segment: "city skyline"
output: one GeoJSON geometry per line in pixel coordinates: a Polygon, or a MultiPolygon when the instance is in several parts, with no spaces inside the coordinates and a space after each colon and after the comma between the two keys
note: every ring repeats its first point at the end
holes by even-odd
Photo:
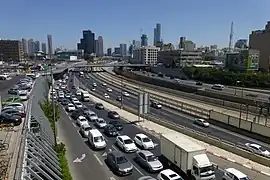
{"type": "Polygon", "coordinates": [[[270,2],[263,0],[259,3],[240,0],[236,2],[228,1],[222,3],[222,9],[219,2],[208,0],[203,2],[199,2],[194,0],[187,2],[176,1],[172,0],[172,3],[164,2],[158,2],[151,0],[144,2],[143,0],[144,8],[149,10],[148,14],[137,12],[131,14],[127,11],[131,8],[140,8],[140,1],[133,3],[127,3],[122,0],[115,2],[100,1],[94,0],[90,2],[85,0],[81,0],[75,3],[60,0],[56,2],[51,0],[39,3],[32,0],[25,2],[19,2],[12,0],[3,2],[3,11],[0,12],[3,18],[3,25],[0,31],[0,38],[5,39],[20,39],[24,38],[29,39],[38,39],[42,42],[46,42],[46,34],[50,33],[53,37],[53,48],[62,46],[69,49],[76,49],[76,43],[80,37],[82,29],[90,29],[98,35],[104,37],[104,49],[117,46],[121,43],[129,44],[132,39],[139,40],[142,33],[147,35],[149,45],[153,45],[153,30],[158,22],[161,24],[161,36],[165,43],[170,42],[175,45],[179,42],[179,37],[183,36],[195,42],[198,46],[216,44],[220,47],[227,47],[229,41],[230,23],[234,21],[234,33],[233,44],[239,39],[247,39],[252,30],[262,29],[267,21],[267,8],[270,2]],[[128,27],[126,21],[114,24],[109,22],[105,23],[99,23],[107,21],[107,17],[114,18],[119,16],[119,12],[124,13],[128,13],[128,27]],[[101,8],[108,13],[99,16],[89,21],[88,17],[93,16],[98,13],[101,8]],[[65,15],[61,16],[61,9],[76,11],[78,9],[77,13],[64,13],[65,15]],[[15,8],[16,13],[8,13],[10,8],[15,8]],[[90,5],[94,9],[90,11],[85,11],[90,5]],[[38,27],[30,28],[33,24],[39,24],[38,27]],[[114,7],[113,10],[107,11],[108,7],[114,7]],[[179,11],[178,7],[187,7],[179,11]],[[45,13],[49,7],[51,13],[45,13]],[[28,19],[27,23],[23,21],[19,19],[28,19]],[[48,26],[47,23],[54,24],[53,26],[48,26]],[[38,12],[39,16],[32,16],[38,12]],[[64,7],[59,10],[59,6],[64,7]],[[249,14],[245,12],[255,12],[249,14]],[[58,23],[60,19],[62,23],[58,23]],[[53,1],[54,6],[51,5],[53,1]]]}

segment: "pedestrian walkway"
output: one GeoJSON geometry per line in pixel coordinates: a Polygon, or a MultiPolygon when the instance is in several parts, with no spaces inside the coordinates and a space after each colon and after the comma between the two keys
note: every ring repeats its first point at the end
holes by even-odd
{"type": "MultiPolygon", "coordinates": [[[[227,109],[225,108],[200,102],[195,100],[192,100],[177,96],[171,94],[167,94],[159,91],[155,91],[149,88],[147,88],[143,87],[144,92],[145,91],[157,96],[162,97],[167,101],[177,101],[188,104],[192,106],[195,106],[201,109],[205,109],[207,111],[214,110],[214,111],[228,115],[239,118],[241,117],[242,120],[252,121],[252,123],[255,119],[259,124],[265,125],[269,125],[270,127],[270,122],[267,118],[260,116],[262,117],[254,116],[253,114],[247,113],[245,109],[246,109],[244,105],[243,106],[241,112],[236,110],[227,109]]],[[[109,80],[107,81],[112,81],[116,84],[122,85],[121,84],[122,82],[125,86],[130,87],[132,87],[136,89],[143,89],[139,86],[129,82],[125,80],[122,81],[115,78],[116,77],[112,78],[113,77],[104,73],[100,73],[99,75],[103,78],[109,80]]]]}
{"type": "MultiPolygon", "coordinates": [[[[178,134],[180,136],[184,136],[206,148],[209,153],[223,159],[231,160],[231,162],[234,162],[243,166],[247,168],[252,169],[256,171],[270,176],[270,167],[267,167],[252,161],[224,150],[208,144],[190,137],[162,126],[147,120],[143,120],[143,122],[137,123],[137,125],[151,133],[158,136],[159,134],[174,133],[178,134]]],[[[135,115],[119,108],[100,99],[92,95],[90,95],[90,99],[91,98],[93,102],[99,102],[103,104],[106,109],[113,110],[119,113],[119,114],[122,118],[132,122],[138,121],[138,117],[135,115]]]]}

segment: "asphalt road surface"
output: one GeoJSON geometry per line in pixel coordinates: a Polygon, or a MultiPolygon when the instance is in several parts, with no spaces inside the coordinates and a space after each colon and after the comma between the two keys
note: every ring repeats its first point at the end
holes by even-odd
{"type": "MultiPolygon", "coordinates": [[[[226,167],[224,168],[232,167],[236,168],[247,174],[254,179],[258,179],[262,180],[263,179],[267,180],[269,177],[263,175],[245,168],[244,167],[230,162],[211,155],[209,155],[210,160],[220,165],[220,167],[226,167]]],[[[158,138],[153,136],[152,135],[142,131],[142,130],[136,127],[135,125],[126,123],[127,122],[121,119],[120,122],[124,124],[124,129],[122,133],[127,135],[132,138],[134,137],[136,133],[141,133],[141,132],[148,135],[157,145],[154,151],[155,155],[160,155],[160,152],[158,148],[160,143],[158,138]]],[[[131,154],[128,154],[127,157],[130,161],[131,160],[136,167],[137,172],[128,177],[128,179],[135,179],[139,177],[139,175],[149,175],[148,173],[133,161],[133,157],[135,157],[131,154]]],[[[100,82],[99,84],[97,80],[85,79],[81,78],[80,80],[84,83],[83,84],[87,86],[87,84],[93,85],[92,84],[92,82],[96,82],[100,88],[99,88],[95,91],[98,92],[102,95],[106,92],[101,90],[103,89],[107,89],[103,87],[102,86],[100,82]]],[[[92,104],[88,106],[98,114],[98,116],[102,117],[106,120],[108,120],[107,113],[107,112],[94,109],[93,104],[92,104]]],[[[221,168],[217,170],[216,174],[216,178],[217,180],[221,179],[223,174],[223,170],[221,168]]],[[[112,149],[117,149],[117,148],[114,144],[113,146],[114,138],[108,138],[105,136],[107,138],[108,142],[112,140],[112,149]]],[[[151,176],[155,177],[157,175],[155,174],[151,174],[151,176]]],[[[113,98],[111,93],[107,93],[111,95],[111,99],[113,98]]],[[[130,101],[130,99],[127,101],[126,102],[130,101]]],[[[118,94],[114,96],[120,95],[118,94]]],[[[135,103],[134,101],[132,104],[135,103]]],[[[115,91],[115,89],[112,90],[115,91]]]]}
{"type": "MultiPolygon", "coordinates": [[[[172,109],[168,107],[164,106],[162,109],[158,109],[150,107],[150,115],[159,118],[165,119],[192,129],[209,134],[216,137],[227,141],[236,144],[244,146],[245,143],[250,142],[259,144],[268,149],[270,149],[270,145],[266,143],[247,137],[223,128],[217,126],[211,125],[207,128],[202,127],[194,124],[194,117],[188,115],[172,109]]],[[[78,78],[85,84],[83,85],[87,86],[90,90],[94,81],[99,85],[96,88],[96,92],[103,96],[105,92],[110,95],[110,99],[116,100],[117,96],[121,95],[121,87],[118,88],[109,86],[112,90],[112,92],[107,92],[106,87],[102,86],[103,81],[99,78],[97,74],[88,74],[89,79],[83,78],[78,78]]],[[[128,91],[132,96],[123,98],[123,105],[134,109],[138,109],[138,96],[131,94],[133,93],[128,91]]],[[[119,104],[120,107],[120,101],[119,104]]]]}
{"type": "MultiPolygon", "coordinates": [[[[205,83],[204,82],[202,86],[198,85],[196,85],[196,81],[190,80],[181,80],[177,83],[193,86],[200,88],[204,88],[211,91],[221,93],[233,95],[233,96],[236,95],[240,97],[242,96],[242,90],[238,88],[239,89],[236,89],[232,87],[225,87],[222,91],[218,90],[215,90],[211,88],[214,85],[205,83]]],[[[251,91],[243,90],[243,97],[252,98],[255,100],[261,100],[268,101],[268,99],[270,96],[269,94],[262,93],[256,92],[251,91]],[[256,97],[252,97],[246,95],[251,95],[249,94],[256,95],[258,96],[256,97]]],[[[147,72],[143,73],[145,72],[135,71],[137,72],[132,72],[141,75],[150,77],[154,79],[159,79],[168,81],[176,83],[177,82],[173,79],[169,79],[171,78],[166,76],[164,77],[158,77],[157,74],[147,72]]]]}

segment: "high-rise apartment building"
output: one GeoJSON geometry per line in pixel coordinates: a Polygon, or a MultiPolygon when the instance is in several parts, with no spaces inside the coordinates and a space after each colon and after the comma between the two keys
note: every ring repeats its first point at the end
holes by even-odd
{"type": "Polygon", "coordinates": [[[98,39],[96,41],[96,56],[98,57],[102,57],[104,55],[103,46],[103,40],[102,36],[98,36],[98,39]]]}
{"type": "Polygon", "coordinates": [[[48,43],[47,41],[48,47],[48,53],[50,60],[52,58],[53,52],[52,39],[52,35],[48,34],[47,37],[47,39],[48,43]]]}
{"type": "Polygon", "coordinates": [[[112,48],[108,48],[107,51],[107,56],[112,56],[112,48]]]}
{"type": "Polygon", "coordinates": [[[22,39],[23,52],[26,54],[28,53],[28,49],[27,40],[23,38],[22,39]]]}
{"type": "Polygon", "coordinates": [[[136,63],[152,65],[156,65],[158,60],[158,53],[160,50],[160,48],[156,47],[151,47],[143,46],[143,47],[135,49],[133,52],[133,56],[132,63],[136,63]]]}
{"type": "Polygon", "coordinates": [[[40,42],[39,41],[35,41],[35,52],[41,51],[40,50],[40,42]]]}
{"type": "Polygon", "coordinates": [[[191,51],[195,50],[196,46],[197,45],[193,42],[189,40],[185,40],[184,45],[184,50],[187,51],[191,51]]]}
{"type": "Polygon", "coordinates": [[[141,39],[141,46],[148,46],[148,38],[146,34],[142,34],[141,39]]]}
{"type": "Polygon", "coordinates": [[[96,46],[95,41],[95,34],[93,33],[89,30],[84,30],[83,33],[83,37],[84,38],[80,39],[80,43],[77,44],[78,51],[79,50],[83,50],[85,55],[90,55],[94,53],[95,53],[96,46]]]}
{"type": "Polygon", "coordinates": [[[120,44],[120,55],[122,56],[126,56],[127,54],[127,44],[120,44]]]}
{"type": "Polygon", "coordinates": [[[17,40],[0,40],[0,59],[4,61],[19,61],[23,60],[23,56],[24,52],[23,49],[22,42],[17,40]]]}
{"type": "Polygon", "coordinates": [[[155,28],[154,29],[154,45],[155,45],[160,42],[161,42],[161,24],[157,23],[155,28]]]}
{"type": "Polygon", "coordinates": [[[46,54],[47,52],[46,47],[46,43],[42,43],[41,48],[42,52],[46,54]]]}
{"type": "Polygon", "coordinates": [[[120,55],[120,47],[115,47],[114,50],[114,55],[120,55]]]}

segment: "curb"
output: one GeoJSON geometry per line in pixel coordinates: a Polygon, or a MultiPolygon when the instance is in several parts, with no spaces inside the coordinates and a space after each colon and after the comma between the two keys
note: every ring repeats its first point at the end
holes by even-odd
{"type": "Polygon", "coordinates": [[[220,158],[231,162],[244,167],[254,171],[258,173],[263,174],[270,177],[270,173],[269,173],[262,171],[259,170],[248,165],[240,163],[230,158],[225,157],[213,152],[209,151],[207,151],[207,153],[220,158]]]}

